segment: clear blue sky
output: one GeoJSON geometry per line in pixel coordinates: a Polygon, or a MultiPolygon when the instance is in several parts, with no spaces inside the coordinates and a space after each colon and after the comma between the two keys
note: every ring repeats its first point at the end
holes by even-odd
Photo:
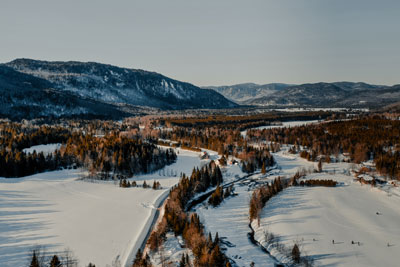
{"type": "Polygon", "coordinates": [[[23,57],[47,60],[65,60],[94,61],[132,68],[139,68],[159,72],[167,76],[199,85],[218,85],[248,82],[263,83],[275,82],[298,83],[325,81],[361,81],[389,85],[400,83],[400,0],[368,0],[253,0],[139,0],[114,1],[108,0],[46,0],[2,0],[0,6],[0,63],[23,57]]]}

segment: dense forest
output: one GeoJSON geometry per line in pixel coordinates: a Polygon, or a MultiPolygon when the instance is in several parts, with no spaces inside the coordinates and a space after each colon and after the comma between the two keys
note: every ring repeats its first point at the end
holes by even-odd
{"type": "Polygon", "coordinates": [[[205,127],[218,127],[221,129],[233,129],[242,130],[255,127],[268,125],[273,122],[281,121],[302,120],[308,120],[325,119],[333,114],[330,112],[318,111],[286,113],[274,111],[271,111],[267,113],[244,115],[240,116],[234,115],[216,115],[192,117],[189,116],[185,117],[179,117],[164,119],[160,119],[159,121],[162,125],[166,125],[169,127],[175,126],[188,127],[199,129],[205,127]]]}
{"type": "Polygon", "coordinates": [[[112,178],[116,174],[130,177],[134,174],[152,172],[176,161],[176,153],[171,149],[161,149],[150,140],[144,141],[138,138],[129,138],[121,135],[116,131],[110,131],[107,135],[97,136],[92,134],[88,134],[84,131],[72,131],[67,128],[56,126],[35,126],[27,127],[21,124],[13,123],[1,124],[0,131],[0,176],[7,177],[20,177],[50,170],[57,170],[61,168],[74,167],[84,167],[88,169],[91,177],[95,178],[106,179],[112,178]],[[46,155],[42,153],[26,153],[22,150],[37,144],[62,143],[63,145],[53,153],[46,155]]]}
{"type": "Polygon", "coordinates": [[[352,162],[358,163],[372,159],[375,162],[377,171],[383,175],[393,179],[400,179],[400,121],[387,119],[377,116],[350,120],[334,121],[312,125],[289,128],[279,128],[264,130],[248,130],[247,134],[248,142],[254,143],[261,142],[269,142],[294,145],[291,152],[299,152],[302,157],[312,161],[316,161],[318,157],[325,158],[326,161],[330,161],[332,156],[336,159],[343,153],[349,156],[352,162]]]}

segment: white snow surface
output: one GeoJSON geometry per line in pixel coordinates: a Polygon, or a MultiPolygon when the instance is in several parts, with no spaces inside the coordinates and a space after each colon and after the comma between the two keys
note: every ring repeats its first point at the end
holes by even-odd
{"type": "MultiPolygon", "coordinates": [[[[251,231],[249,227],[249,203],[255,184],[246,182],[235,184],[235,190],[236,196],[232,196],[226,199],[217,207],[208,206],[207,204],[199,205],[195,210],[199,214],[207,232],[212,232],[213,238],[217,231],[220,237],[224,241],[228,241],[231,245],[222,245],[227,249],[226,253],[228,257],[235,261],[238,266],[249,266],[253,261],[256,266],[274,266],[275,260],[251,242],[248,237],[248,233],[251,231]]],[[[264,176],[260,174],[252,176],[253,179],[270,180],[278,176],[289,176],[294,175],[300,168],[314,169],[314,163],[306,161],[305,159],[299,158],[287,153],[285,150],[274,154],[275,159],[279,162],[280,168],[270,171],[268,175],[264,176]]],[[[234,176],[245,176],[238,165],[229,165],[223,169],[224,177],[225,181],[233,180],[234,176]]]]}
{"type": "MultiPolygon", "coordinates": [[[[260,228],[254,220],[252,224],[256,231],[255,238],[267,247],[264,241],[264,232],[268,231],[280,236],[282,243],[291,248],[296,240],[300,241],[302,251],[314,259],[316,266],[398,266],[398,255],[400,255],[400,229],[398,223],[400,219],[400,196],[392,193],[398,188],[387,191],[386,186],[381,188],[372,188],[354,181],[352,176],[348,176],[350,164],[344,163],[323,164],[323,168],[330,173],[315,173],[307,175],[306,179],[332,179],[337,181],[341,184],[335,188],[319,187],[290,187],[268,201],[261,215],[260,228]],[[351,244],[352,240],[357,244],[351,244]]],[[[282,173],[292,174],[295,166],[303,160],[296,155],[292,155],[292,164],[289,164],[289,156],[284,152],[279,152],[274,155],[282,169],[282,173]]]]}
{"type": "MultiPolygon", "coordinates": [[[[292,249],[295,240],[300,242],[302,254],[310,256],[314,260],[315,266],[398,266],[397,257],[400,253],[400,229],[398,225],[400,218],[400,196],[398,187],[386,185],[375,188],[355,182],[350,173],[351,164],[345,163],[323,164],[324,173],[312,173],[307,175],[305,179],[332,179],[338,181],[340,185],[335,188],[319,187],[292,187],[285,190],[270,200],[262,211],[260,225],[253,221],[252,226],[255,230],[255,239],[269,249],[273,256],[280,260],[285,259],[276,250],[264,242],[264,232],[268,231],[280,236],[281,243],[292,249]]],[[[250,242],[246,234],[250,232],[248,214],[249,202],[254,185],[250,183],[235,184],[235,190],[238,195],[224,200],[220,206],[215,208],[203,204],[198,206],[196,210],[205,225],[205,230],[210,232],[214,235],[217,231],[222,239],[230,242],[233,246],[222,245],[227,249],[226,254],[235,261],[238,266],[249,266],[252,261],[257,266],[274,266],[274,260],[250,242]]],[[[300,170],[312,171],[317,168],[317,163],[307,161],[297,155],[289,154],[287,146],[282,146],[282,151],[273,154],[279,166],[276,170],[272,170],[266,177],[254,174],[253,179],[266,180],[271,180],[279,176],[290,177],[300,170]]],[[[228,165],[226,173],[230,173],[228,165]]]]}
{"type": "MultiPolygon", "coordinates": [[[[120,188],[112,182],[88,182],[77,179],[86,174],[81,170],[63,170],[10,179],[0,178],[0,266],[29,266],[30,251],[38,245],[44,246],[48,253],[58,253],[70,248],[79,260],[79,266],[85,266],[90,262],[100,266],[110,265],[116,259],[124,266],[131,261],[146,235],[158,205],[165,197],[171,187],[177,183],[181,172],[190,175],[194,166],[200,167],[210,160],[199,160],[200,153],[177,149],[178,161],[156,173],[136,176],[131,180],[144,181],[151,185],[154,179],[161,182],[162,190],[135,188],[120,188]]],[[[336,188],[316,187],[291,187],[269,200],[261,215],[260,226],[254,220],[252,225],[256,232],[254,237],[268,248],[264,241],[264,232],[269,231],[280,236],[283,244],[292,248],[294,239],[300,241],[302,253],[313,258],[316,266],[398,266],[397,258],[400,253],[400,193],[398,188],[388,185],[372,188],[354,181],[348,163],[322,164],[325,172],[308,174],[306,179],[333,179],[341,183],[336,188]]],[[[258,266],[274,266],[274,260],[250,242],[247,236],[249,231],[248,206],[253,186],[247,183],[234,185],[237,196],[229,197],[217,208],[201,205],[196,208],[207,230],[214,236],[217,231],[224,242],[233,246],[224,245],[227,254],[240,266],[248,266],[252,261],[258,266]]],[[[282,145],[282,151],[273,154],[279,167],[265,176],[255,174],[254,179],[269,180],[279,176],[290,177],[300,169],[311,170],[316,169],[317,163],[311,162],[287,152],[288,147],[282,145]]],[[[164,248],[165,256],[172,261],[178,261],[182,251],[175,239],[169,238],[164,248]]],[[[244,175],[238,165],[229,165],[222,169],[225,181],[244,175]]],[[[33,149],[50,153],[56,149],[49,146],[33,149]]],[[[215,152],[208,151],[212,160],[219,158],[215,152]]],[[[271,253],[279,259],[279,254],[272,249],[271,253]]]]}
{"type": "Polygon", "coordinates": [[[0,179],[0,266],[29,266],[31,251],[38,246],[44,247],[48,253],[58,253],[70,248],[79,261],[79,266],[85,266],[90,262],[100,266],[110,265],[117,259],[123,266],[131,260],[130,255],[134,255],[142,242],[150,225],[156,210],[157,205],[164,199],[171,186],[178,182],[180,172],[191,173],[193,166],[200,166],[202,162],[199,157],[200,153],[183,150],[179,150],[177,162],[164,168],[172,170],[166,172],[165,176],[157,173],[137,176],[136,180],[145,180],[151,185],[154,179],[161,182],[162,190],[157,190],[138,188],[121,188],[112,182],[91,182],[79,180],[85,173],[81,170],[66,170],[42,173],[22,178],[0,179]],[[172,176],[173,170],[177,172],[179,176],[172,176]]]}
{"type": "MultiPolygon", "coordinates": [[[[307,121],[292,121],[282,122],[282,124],[280,125],[269,125],[252,128],[253,129],[257,130],[270,129],[277,128],[292,127],[301,126],[309,124],[317,123],[320,121],[318,120],[309,120],[307,121]]],[[[241,135],[246,138],[247,130],[243,130],[245,131],[241,131],[241,135]]]]}
{"type": "Polygon", "coordinates": [[[275,261],[267,254],[249,241],[247,234],[250,232],[248,212],[249,208],[249,199],[250,201],[252,191],[248,191],[246,186],[235,186],[235,192],[239,195],[229,197],[222,202],[220,206],[216,207],[206,206],[199,206],[196,210],[205,226],[205,230],[212,233],[212,237],[214,238],[217,231],[221,241],[232,245],[226,245],[224,244],[221,246],[227,249],[226,254],[228,257],[235,261],[238,266],[250,266],[251,262],[255,262],[255,266],[274,266],[275,261]]]}
{"type": "Polygon", "coordinates": [[[35,150],[37,154],[38,153],[43,152],[44,155],[52,154],[54,152],[58,149],[60,149],[61,145],[60,143],[55,143],[57,144],[50,144],[31,146],[33,147],[23,149],[23,152],[27,153],[33,153],[35,150]]]}

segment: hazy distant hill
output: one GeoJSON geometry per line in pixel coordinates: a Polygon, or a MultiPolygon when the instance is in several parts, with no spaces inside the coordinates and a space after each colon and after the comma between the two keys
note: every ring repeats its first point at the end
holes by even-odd
{"type": "Polygon", "coordinates": [[[314,83],[297,85],[277,84],[255,85],[257,84],[241,84],[232,86],[216,87],[209,87],[221,93],[227,98],[240,104],[276,107],[336,107],[359,108],[374,108],[383,106],[400,101],[400,91],[399,86],[393,86],[375,85],[359,82],[336,82],[332,83],[314,83]]]}
{"type": "Polygon", "coordinates": [[[212,89],[220,93],[227,98],[239,104],[253,99],[271,95],[277,92],[290,86],[291,85],[279,83],[274,83],[262,85],[251,83],[246,83],[242,84],[228,86],[216,86],[202,87],[205,88],[212,89]]]}

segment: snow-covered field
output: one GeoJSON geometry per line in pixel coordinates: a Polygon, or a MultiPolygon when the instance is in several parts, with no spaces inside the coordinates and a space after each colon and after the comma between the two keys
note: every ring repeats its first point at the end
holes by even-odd
{"type": "MultiPolygon", "coordinates": [[[[290,127],[301,126],[314,123],[318,123],[320,121],[316,120],[310,120],[306,121],[292,121],[282,122],[282,124],[280,125],[271,125],[263,126],[252,128],[253,129],[259,130],[268,129],[279,128],[290,127]]],[[[241,135],[244,137],[246,136],[247,132],[247,130],[243,130],[245,131],[241,131],[241,135]]]]}
{"type": "MultiPolygon", "coordinates": [[[[253,226],[256,230],[256,239],[267,246],[264,241],[264,232],[268,231],[281,236],[281,242],[289,247],[293,247],[294,241],[300,241],[304,253],[312,257],[317,266],[398,266],[398,255],[400,255],[400,198],[395,194],[389,194],[383,190],[358,183],[353,181],[353,177],[347,175],[350,164],[342,163],[324,164],[323,169],[328,169],[331,173],[321,173],[308,175],[307,178],[318,179],[334,179],[342,184],[336,188],[318,187],[291,187],[271,199],[261,213],[260,228],[254,220],[253,226]]],[[[275,156],[283,172],[287,172],[304,159],[292,155],[294,164],[290,165],[288,159],[284,152],[279,152],[275,156]]]]}
{"type": "Polygon", "coordinates": [[[253,261],[256,266],[274,266],[275,261],[267,254],[248,240],[248,233],[250,232],[248,215],[249,205],[248,206],[252,191],[248,191],[246,185],[240,186],[235,186],[235,192],[239,195],[225,199],[221,205],[215,208],[203,206],[199,206],[195,211],[199,214],[207,232],[211,232],[214,238],[216,231],[224,244],[223,247],[227,249],[226,254],[228,257],[235,261],[238,266],[249,266],[253,261]]]}
{"type": "MultiPolygon", "coordinates": [[[[135,175],[132,180],[138,181],[147,180],[154,180],[161,181],[161,185],[164,186],[170,187],[178,183],[181,173],[183,173],[190,176],[194,167],[200,167],[209,162],[209,160],[201,160],[200,157],[201,153],[182,149],[176,147],[175,151],[178,157],[177,162],[168,166],[164,167],[163,169],[150,174],[135,175]]],[[[206,150],[210,155],[211,160],[217,157],[217,152],[206,150]]]]}
{"type": "Polygon", "coordinates": [[[33,146],[29,148],[23,149],[23,152],[28,153],[33,153],[35,150],[37,154],[38,153],[43,152],[45,155],[53,153],[53,152],[61,147],[61,144],[57,143],[58,144],[53,144],[39,145],[33,146]]]}
{"type": "Polygon", "coordinates": [[[44,247],[48,253],[61,252],[69,248],[79,260],[79,266],[86,266],[90,261],[98,266],[110,265],[116,258],[123,266],[133,252],[140,246],[155,213],[155,208],[158,204],[168,193],[170,187],[178,182],[180,171],[191,173],[193,166],[200,166],[199,153],[181,150],[178,155],[178,162],[166,167],[170,171],[138,176],[136,180],[146,180],[150,185],[154,179],[160,182],[163,189],[159,190],[136,188],[121,188],[112,182],[95,183],[78,180],[83,174],[80,170],[66,170],[42,173],[27,177],[10,179],[0,178],[0,266],[28,266],[31,250],[38,246],[44,247]],[[176,170],[178,175],[174,176],[176,170]]]}
{"type": "MultiPolygon", "coordinates": [[[[91,182],[78,180],[84,173],[80,170],[64,170],[33,175],[28,177],[11,179],[0,178],[0,266],[25,266],[29,263],[31,250],[40,245],[50,253],[59,253],[69,248],[79,260],[79,266],[84,266],[91,262],[99,266],[111,265],[116,259],[123,266],[130,262],[144,239],[156,212],[156,208],[168,193],[170,187],[178,182],[181,173],[191,174],[193,167],[205,164],[210,160],[199,160],[200,153],[177,149],[178,161],[152,174],[138,175],[133,178],[140,186],[144,180],[151,185],[154,179],[161,182],[162,190],[135,188],[120,188],[112,182],[91,182]]],[[[351,165],[347,163],[323,164],[323,169],[330,172],[308,174],[307,179],[333,179],[341,183],[337,188],[315,187],[290,187],[271,199],[262,211],[260,226],[254,221],[255,238],[266,246],[263,232],[268,231],[280,236],[280,241],[288,247],[293,247],[293,241],[300,241],[303,253],[313,258],[317,266],[398,266],[397,258],[400,253],[400,194],[398,188],[387,186],[375,188],[355,182],[350,174],[351,165]]],[[[247,235],[250,231],[248,215],[248,204],[254,186],[249,182],[234,185],[237,196],[229,197],[217,208],[200,205],[196,207],[206,231],[210,231],[214,238],[216,231],[225,244],[226,252],[239,266],[248,266],[252,261],[257,266],[273,266],[275,262],[270,256],[250,242],[247,235]]],[[[296,155],[287,153],[288,147],[282,145],[282,151],[273,154],[279,168],[269,172],[267,176],[253,175],[253,179],[269,180],[279,176],[290,177],[300,170],[312,171],[317,168],[317,163],[307,161],[296,155]]],[[[176,262],[183,252],[176,238],[171,236],[165,244],[163,256],[176,262]]],[[[226,182],[243,175],[238,165],[229,165],[222,169],[226,182]]],[[[218,159],[215,152],[207,151],[212,159],[218,159]]],[[[271,253],[279,259],[279,254],[272,249],[271,253]]],[[[33,148],[42,152],[46,149],[33,148]]]]}
{"type": "MultiPolygon", "coordinates": [[[[292,112],[309,111],[335,111],[339,112],[340,111],[344,111],[349,110],[349,108],[276,108],[278,109],[273,109],[271,110],[286,112],[292,112]]],[[[367,108],[357,108],[355,109],[351,109],[353,111],[358,111],[367,112],[370,110],[367,108]]]]}
{"type": "MultiPolygon", "coordinates": [[[[280,236],[281,243],[291,248],[296,240],[300,243],[303,254],[312,257],[316,266],[398,266],[397,257],[400,253],[400,229],[398,225],[400,218],[400,197],[396,188],[385,186],[381,188],[375,188],[355,182],[350,174],[351,164],[345,163],[323,164],[324,173],[314,173],[307,175],[307,179],[333,179],[341,183],[337,188],[317,187],[296,187],[288,188],[268,202],[261,215],[260,227],[255,220],[252,225],[255,230],[255,239],[267,247],[264,238],[264,232],[268,231],[280,236]]],[[[248,183],[236,184],[234,189],[238,195],[227,199],[217,208],[207,207],[207,205],[199,205],[196,210],[203,222],[207,231],[211,231],[214,236],[216,231],[230,245],[225,245],[227,255],[233,259],[239,266],[248,266],[252,261],[257,266],[274,266],[274,260],[249,241],[246,233],[250,233],[248,214],[250,197],[254,186],[248,183]]],[[[264,179],[261,175],[253,175],[254,179],[269,180],[281,176],[290,177],[300,170],[312,171],[317,168],[317,163],[309,162],[296,155],[287,153],[288,147],[283,146],[282,151],[273,154],[280,168],[271,171],[264,179]]],[[[273,255],[278,259],[282,259],[277,251],[269,247],[273,255]]]]}

